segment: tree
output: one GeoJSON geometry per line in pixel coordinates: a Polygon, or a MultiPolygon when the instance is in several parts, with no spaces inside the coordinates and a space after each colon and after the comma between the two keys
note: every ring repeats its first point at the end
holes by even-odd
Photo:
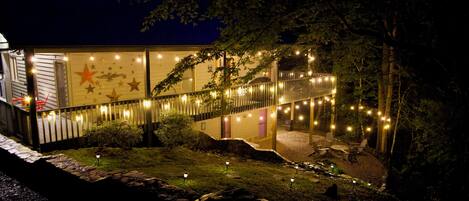
{"type": "MultiPolygon", "coordinates": [[[[450,49],[448,44],[459,42],[451,40],[447,41],[441,37],[452,38],[444,30],[448,27],[459,36],[459,40],[466,41],[467,29],[458,29],[464,16],[457,16],[448,20],[444,14],[434,16],[439,7],[453,6],[448,11],[457,10],[456,14],[462,15],[463,11],[457,9],[458,5],[448,5],[439,2],[391,0],[374,1],[302,0],[293,1],[281,0],[247,0],[243,1],[225,0],[212,0],[201,4],[194,0],[163,0],[159,6],[155,8],[145,20],[144,29],[149,29],[156,21],[177,18],[182,22],[196,24],[201,20],[215,20],[221,23],[220,37],[213,46],[200,52],[201,58],[183,59],[169,75],[167,79],[155,86],[155,94],[177,81],[179,73],[194,66],[193,64],[209,59],[220,58],[225,53],[241,58],[231,67],[238,68],[245,62],[251,62],[254,54],[258,51],[263,51],[263,63],[249,72],[251,76],[277,59],[291,54],[293,50],[310,51],[318,55],[318,69],[332,71],[337,75],[339,88],[336,105],[355,104],[365,104],[374,107],[387,118],[392,118],[389,127],[378,121],[376,149],[386,157],[390,169],[395,169],[401,182],[408,182],[409,187],[435,187],[440,198],[449,197],[455,193],[463,193],[468,184],[459,185],[445,178],[445,183],[434,184],[423,179],[427,177],[446,178],[455,178],[459,181],[468,181],[467,177],[456,177],[463,172],[464,165],[451,166],[461,159],[467,165],[468,150],[461,147],[462,142],[468,142],[468,137],[458,133],[465,133],[461,127],[451,122],[449,118],[458,121],[464,119],[463,114],[467,111],[468,95],[465,91],[464,79],[453,70],[446,68],[455,66],[451,59],[457,60],[449,52],[464,58],[461,54],[450,49]],[[429,110],[438,113],[452,112],[442,116],[428,115],[429,110]],[[438,121],[444,122],[445,128],[434,129],[438,121]],[[437,172],[422,170],[433,166],[439,167],[437,172]],[[434,77],[435,74],[444,74],[449,78],[434,77]],[[395,155],[389,156],[390,148],[395,155]]],[[[424,195],[430,197],[428,189],[417,189],[413,195],[409,189],[404,195],[420,198],[424,195]]],[[[249,76],[239,78],[233,77],[229,83],[236,84],[249,80],[249,76]]],[[[220,82],[214,82],[208,87],[221,88],[228,86],[220,86],[220,82]]],[[[458,60],[458,64],[467,65],[467,61],[458,60]]],[[[218,73],[219,80],[223,80],[222,73],[218,73]]],[[[227,69],[221,68],[217,72],[222,72],[227,69]]]]}

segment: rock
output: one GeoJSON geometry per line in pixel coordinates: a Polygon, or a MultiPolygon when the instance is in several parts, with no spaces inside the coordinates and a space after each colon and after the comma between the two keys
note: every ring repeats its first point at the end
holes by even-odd
{"type": "Polygon", "coordinates": [[[197,200],[200,201],[229,201],[233,200],[235,201],[239,201],[243,200],[244,201],[253,201],[258,200],[258,198],[247,190],[239,188],[233,188],[235,189],[230,189],[213,193],[211,193],[204,195],[197,200]]]}
{"type": "Polygon", "coordinates": [[[333,186],[328,187],[324,193],[327,196],[331,198],[336,199],[338,198],[338,188],[336,184],[331,185],[333,186]]]}
{"type": "Polygon", "coordinates": [[[234,173],[228,173],[230,174],[226,174],[226,177],[233,179],[240,179],[241,178],[238,174],[234,173]]]}
{"type": "Polygon", "coordinates": [[[316,178],[313,178],[309,180],[313,183],[319,183],[320,181],[320,180],[316,178]]]}

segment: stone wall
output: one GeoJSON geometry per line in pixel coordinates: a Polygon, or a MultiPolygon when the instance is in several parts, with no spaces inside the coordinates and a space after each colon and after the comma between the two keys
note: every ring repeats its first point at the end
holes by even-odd
{"type": "Polygon", "coordinates": [[[22,145],[0,134],[0,168],[4,171],[26,184],[32,189],[42,194],[51,200],[85,200],[104,199],[108,200],[112,199],[123,200],[146,200],[150,199],[157,200],[196,200],[199,196],[196,192],[183,189],[169,184],[157,178],[151,177],[137,171],[126,171],[106,172],[98,170],[94,167],[80,165],[77,161],[60,154],[49,156],[45,156],[22,145]]]}
{"type": "Polygon", "coordinates": [[[217,140],[206,134],[200,132],[199,137],[200,135],[198,143],[195,147],[207,151],[216,151],[224,153],[229,153],[237,155],[242,157],[269,162],[280,163],[290,163],[292,162],[283,157],[274,150],[261,149],[257,149],[253,147],[243,139],[223,139],[217,140]]]}

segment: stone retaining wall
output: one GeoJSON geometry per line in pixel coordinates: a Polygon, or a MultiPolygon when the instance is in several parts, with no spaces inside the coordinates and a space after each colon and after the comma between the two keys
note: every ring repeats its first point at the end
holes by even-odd
{"type": "Polygon", "coordinates": [[[187,190],[174,186],[170,185],[159,179],[151,177],[137,171],[123,172],[124,171],[112,172],[106,172],[98,170],[94,167],[80,165],[78,162],[61,154],[50,156],[45,156],[22,145],[0,134],[0,168],[4,171],[26,184],[35,191],[39,192],[51,200],[92,200],[96,199],[139,200],[176,200],[180,201],[197,199],[199,196],[196,192],[187,190]]]}
{"type": "Polygon", "coordinates": [[[213,150],[225,153],[231,153],[242,157],[269,162],[280,163],[293,163],[287,159],[283,157],[274,150],[268,149],[259,149],[255,148],[243,139],[223,139],[217,140],[206,134],[200,133],[199,141],[196,147],[206,151],[213,150]]]}

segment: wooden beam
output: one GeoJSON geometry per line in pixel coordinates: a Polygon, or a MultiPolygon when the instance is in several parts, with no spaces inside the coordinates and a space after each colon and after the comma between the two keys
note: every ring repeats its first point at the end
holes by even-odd
{"type": "MultiPolygon", "coordinates": [[[[34,55],[34,49],[29,48],[24,50],[25,64],[27,91],[28,96],[32,98],[31,99],[29,108],[30,126],[30,134],[32,139],[32,145],[34,149],[38,150],[40,149],[40,145],[38,127],[37,121],[36,104],[37,93],[35,75],[33,70],[34,66],[32,59],[34,55]]],[[[29,138],[25,136],[23,140],[28,144],[29,138]]]]}
{"type": "MultiPolygon", "coordinates": [[[[151,100],[152,96],[151,89],[151,83],[150,68],[151,70],[150,61],[150,52],[149,48],[146,48],[145,51],[145,94],[146,100],[151,100]]],[[[144,140],[147,145],[147,146],[151,146],[153,142],[153,125],[151,113],[151,109],[152,107],[148,108],[145,108],[145,135],[144,140]]]]}

